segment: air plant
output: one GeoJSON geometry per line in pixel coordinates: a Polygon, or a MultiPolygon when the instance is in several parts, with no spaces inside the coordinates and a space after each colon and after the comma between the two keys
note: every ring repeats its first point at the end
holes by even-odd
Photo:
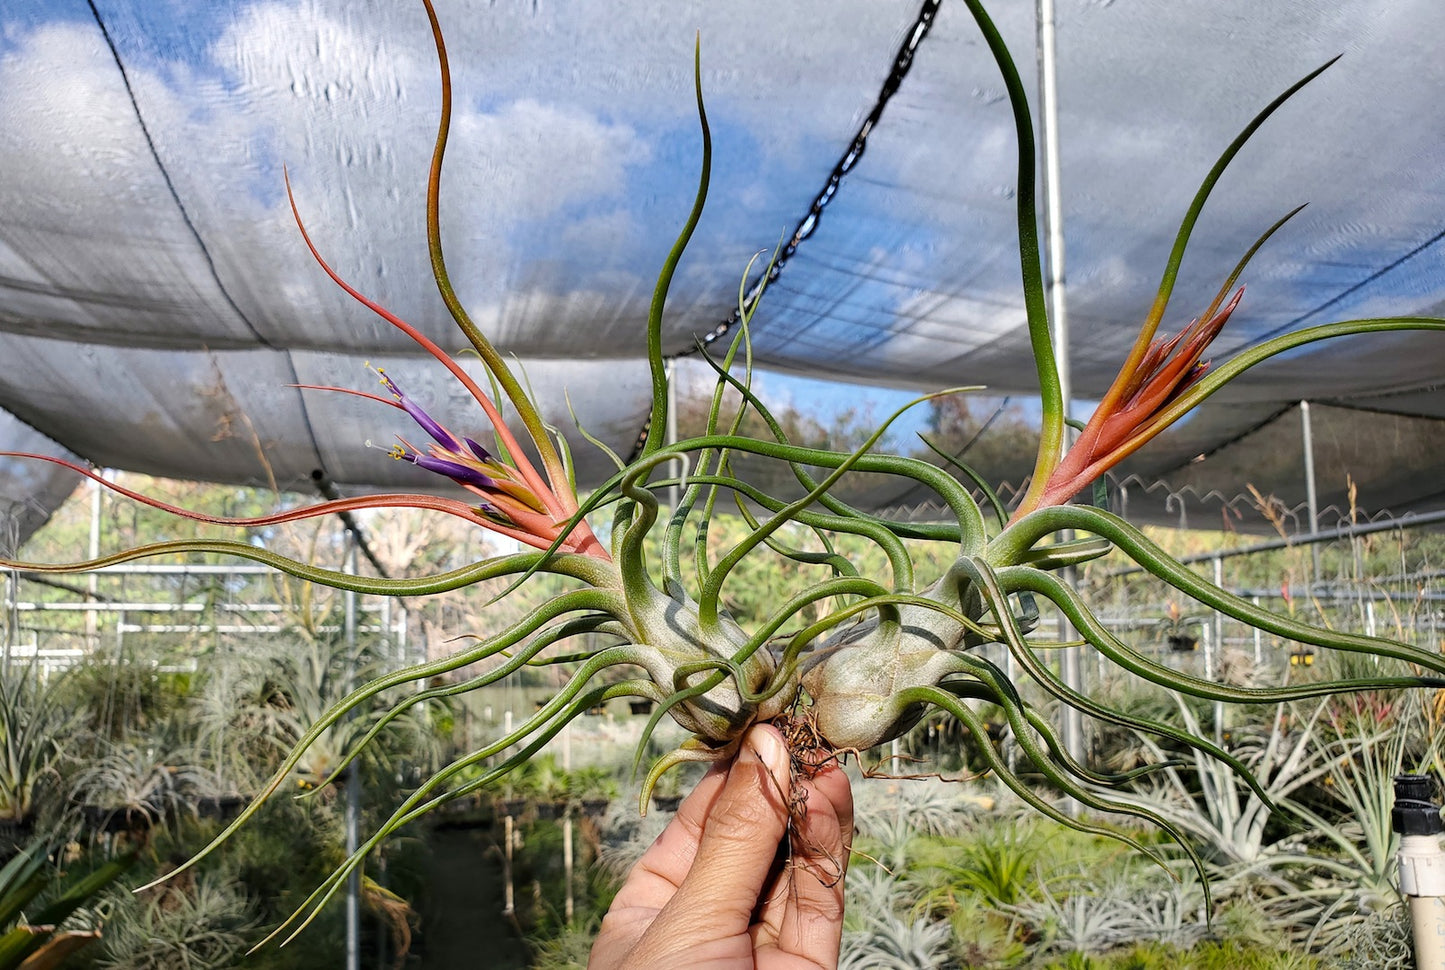
{"type": "Polygon", "coordinates": [[[1316,627],[1266,610],[1199,578],[1119,517],[1101,509],[1066,504],[1075,494],[1244,370],[1278,353],[1333,336],[1408,329],[1445,330],[1445,321],[1412,316],[1353,320],[1285,334],[1211,367],[1200,358],[1242,299],[1229,295],[1251,256],[1290,216],[1285,216],[1253,245],[1198,320],[1177,338],[1156,339],[1193,226],[1211,190],[1245,141],[1291,95],[1325,69],[1313,72],[1265,107],[1221,155],[1188,208],[1138,340],[1080,438],[1068,449],[1059,377],[1049,336],[1036,226],[1033,128],[1023,84],[1002,39],[978,0],[966,0],[1006,84],[1018,137],[1017,218],[1024,301],[1042,395],[1042,434],[1031,487],[1011,516],[971,470],[873,452],[888,423],[851,454],[798,446],[751,390],[748,325],[757,303],[739,298],[742,326],[720,361],[706,434],[673,443],[660,440],[669,408],[661,328],[670,282],[704,206],[712,147],[699,83],[702,169],[694,205],[659,275],[645,327],[653,393],[649,434],[636,455],[586,498],[577,495],[565,441],[543,418],[522,381],[468,316],[449,280],[440,231],[440,177],[449,131],[451,92],[446,50],[431,0],[425,0],[441,68],[442,111],[428,185],[427,222],[432,269],[442,301],[491,376],[495,399],[435,343],[345,282],[301,229],[321,268],[352,296],[426,349],[468,389],[489,425],[486,445],[437,421],[383,373],[386,395],[362,395],[407,413],[431,440],[422,448],[403,439],[392,454],[447,478],[472,494],[471,501],[413,493],[348,498],[250,519],[222,520],[186,512],[79,471],[132,498],[207,522],[265,525],[365,508],[414,507],[452,515],[533,547],[435,575],[408,579],[363,578],[297,561],[242,542],[199,540],[156,543],[88,562],[23,569],[83,570],[138,557],[180,552],[229,555],[259,561],[306,580],[371,594],[419,596],[510,576],[514,588],[540,573],[564,577],[571,585],[520,619],[448,657],[372,678],[319,718],[247,810],[196,858],[204,856],[247,820],[334,724],[391,687],[412,682],[423,687],[395,704],[346,756],[349,760],[409,706],[498,682],[528,665],[562,665],[572,673],[564,688],[515,730],[437,770],[302,906],[292,920],[298,933],[383,839],[437,805],[497,782],[531,758],[572,719],[614,696],[645,698],[657,704],[642,744],[662,716],[670,716],[693,736],[650,767],[642,801],[663,772],[682,762],[729,760],[750,724],[778,721],[795,745],[798,772],[894,739],[932,712],[961,721],[996,778],[1039,812],[1082,830],[1112,835],[1162,863],[1158,851],[1087,816],[1072,818],[1022,780],[994,750],[973,705],[984,701],[1002,710],[1024,763],[1088,809],[1139,816],[1175,835],[1203,877],[1203,865],[1175,824],[1155,809],[1108,794],[1157,764],[1110,776],[1069,755],[1043,709],[978,648],[1005,644],[1023,677],[1082,714],[1218,759],[1268,802],[1269,794],[1239,759],[1197,732],[1114,708],[1062,681],[1031,636],[1041,602],[1059,607],[1086,642],[1128,674],[1202,700],[1256,704],[1295,701],[1342,691],[1445,685],[1445,657],[1407,644],[1316,627]],[[1395,658],[1429,676],[1383,676],[1262,688],[1227,686],[1167,668],[1115,635],[1058,571],[1117,549],[1192,601],[1278,636],[1324,648],[1395,658]],[[823,577],[789,597],[752,630],[735,623],[723,605],[726,583],[739,561],[764,549],[819,567],[823,577]],[[930,488],[949,510],[945,522],[917,525],[867,513],[841,502],[831,490],[850,471],[900,476],[930,488]],[[734,476],[729,459],[740,452],[787,464],[805,494],[787,502],[734,476]],[[752,531],[716,561],[708,557],[708,521],[728,498],[737,502],[752,531]],[[865,576],[832,546],[833,535],[861,536],[887,557],[887,576],[865,576]],[[904,539],[948,544],[955,558],[941,576],[917,577],[904,539]],[[766,438],[740,434],[742,415],[724,418],[724,396],[737,395],[770,429],[766,438]],[[790,522],[815,534],[823,552],[791,548],[780,538],[790,522]],[[436,687],[436,679],[482,661],[496,662],[485,674],[436,687]],[[824,614],[800,630],[781,633],[806,606],[824,614]],[[503,399],[525,430],[521,441],[501,419],[503,399]],[[676,486],[682,496],[665,516],[657,495],[676,486]],[[607,546],[588,523],[608,513],[611,519],[607,546]],[[648,570],[653,548],[660,548],[660,583],[648,570]],[[982,490],[996,526],[973,495],[982,490]],[[686,541],[698,550],[684,571],[686,541]]]}

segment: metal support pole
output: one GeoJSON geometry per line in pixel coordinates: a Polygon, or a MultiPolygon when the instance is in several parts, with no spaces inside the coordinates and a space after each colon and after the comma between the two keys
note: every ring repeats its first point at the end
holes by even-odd
{"type": "MultiPolygon", "coordinates": [[[[345,906],[346,922],[346,970],[360,970],[361,879],[359,866],[348,875],[345,906]]],[[[357,761],[347,768],[346,794],[345,842],[347,855],[352,856],[359,846],[359,831],[361,808],[361,781],[357,761]]],[[[344,612],[344,635],[349,657],[354,661],[357,642],[356,619],[356,593],[347,589],[343,594],[344,612]]],[[[357,546],[355,533],[349,527],[345,532],[344,571],[355,574],[357,546]]]]}
{"type": "MultiPolygon", "coordinates": [[[[103,489],[99,481],[91,481],[91,516],[88,546],[88,558],[93,561],[99,558],[102,502],[103,489]]],[[[98,617],[94,611],[86,611],[85,632],[88,646],[93,650],[98,646],[98,617]]],[[[87,577],[88,602],[96,602],[98,589],[98,576],[93,570],[87,577]]]]}
{"type": "MultiPolygon", "coordinates": [[[[1224,656],[1224,615],[1217,610],[1212,614],[1213,640],[1215,647],[1215,670],[1206,673],[1207,679],[1217,680],[1217,673],[1221,669],[1224,656]]],[[[1214,701],[1214,718],[1215,738],[1216,744],[1222,744],[1225,727],[1226,710],[1222,701],[1214,701]]],[[[1216,556],[1213,560],[1213,580],[1216,587],[1223,588],[1223,558],[1216,556]]]]}
{"type": "Polygon", "coordinates": [[[1212,625],[1201,622],[1199,626],[1203,648],[1203,657],[1204,679],[1209,680],[1213,678],[1215,664],[1214,659],[1214,633],[1212,625]]]}
{"type": "MultiPolygon", "coordinates": [[[[565,884],[564,907],[564,920],[567,925],[571,926],[575,913],[574,874],[574,837],[571,799],[564,810],[562,822],[563,830],[563,861],[565,884]]],[[[569,722],[562,728],[562,765],[564,772],[570,776],[572,765],[571,722],[569,722]]]]}
{"type": "MultiPolygon", "coordinates": [[[[665,363],[665,371],[667,383],[667,413],[664,431],[666,444],[670,446],[676,442],[678,434],[677,421],[677,361],[669,359],[665,363]]],[[[681,490],[679,483],[669,487],[667,501],[669,514],[676,510],[680,502],[681,490]]],[[[669,474],[675,479],[680,479],[686,466],[678,459],[668,463],[669,474]]]]}
{"type": "Polygon", "coordinates": [[[1044,201],[1044,223],[1046,235],[1044,254],[1053,348],[1058,368],[1065,413],[1069,413],[1071,401],[1071,377],[1069,361],[1069,334],[1065,300],[1065,254],[1061,197],[1061,167],[1059,145],[1054,0],[1037,0],[1037,49],[1041,119],[1042,186],[1044,201]]]}
{"type": "Polygon", "coordinates": [[[8,678],[11,659],[11,650],[13,645],[18,645],[19,637],[19,615],[18,610],[19,588],[19,574],[12,569],[6,571],[5,625],[3,642],[0,646],[3,650],[3,656],[0,656],[0,679],[8,678]]]}
{"type": "MultiPolygon", "coordinates": [[[[1262,632],[1258,626],[1252,627],[1253,635],[1253,645],[1254,661],[1256,668],[1261,668],[1263,659],[1262,646],[1262,632]]],[[[1252,602],[1257,608],[1262,603],[1258,595],[1251,597],[1252,602]]]]}
{"type": "MultiPolygon", "coordinates": [[[[396,627],[396,634],[398,646],[398,653],[405,664],[410,662],[409,623],[409,610],[403,605],[397,616],[396,627]]],[[[422,657],[422,661],[428,658],[422,657]]]]}
{"type": "MultiPolygon", "coordinates": [[[[1309,401],[1301,400],[1299,405],[1301,420],[1302,446],[1308,512],[1311,534],[1319,532],[1319,521],[1313,446],[1312,426],[1309,401]]],[[[1320,580],[1320,558],[1317,544],[1311,544],[1311,562],[1312,566],[1311,585],[1320,580]]]]}
{"type": "Polygon", "coordinates": [[[503,864],[504,904],[502,915],[510,917],[515,911],[513,879],[514,822],[512,814],[508,813],[504,817],[504,841],[503,864]]]}
{"type": "MultiPolygon", "coordinates": [[[[1056,361],[1064,414],[1070,414],[1072,396],[1068,322],[1065,297],[1064,242],[1060,184],[1061,174],[1059,143],[1054,8],[1054,0],[1036,0],[1037,52],[1041,114],[1042,186],[1044,202],[1045,255],[1052,344],[1056,361]]],[[[1083,722],[1081,713],[1071,706],[1063,704],[1060,729],[1065,750],[1075,759],[1084,760],[1083,722]]],[[[1063,683],[1077,691],[1083,691],[1080,647],[1062,650],[1060,672],[1063,683]]],[[[1061,612],[1058,619],[1060,640],[1070,639],[1074,634],[1061,612]]],[[[1060,576],[1064,582],[1071,582],[1072,577],[1066,573],[1060,576]]],[[[1070,811],[1075,814],[1079,808],[1070,801],[1070,811]]],[[[1072,436],[1066,432],[1066,444],[1072,436]]]]}

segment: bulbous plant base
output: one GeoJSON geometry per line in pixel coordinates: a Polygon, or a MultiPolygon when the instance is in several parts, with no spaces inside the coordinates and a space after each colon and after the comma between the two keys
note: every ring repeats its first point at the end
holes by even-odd
{"type": "Polygon", "coordinates": [[[781,732],[790,756],[790,773],[796,789],[798,780],[810,780],[829,767],[835,765],[842,766],[847,755],[859,753],[855,749],[847,748],[836,751],[818,730],[816,718],[810,708],[796,705],[793,710],[777,717],[769,722],[781,732]]]}

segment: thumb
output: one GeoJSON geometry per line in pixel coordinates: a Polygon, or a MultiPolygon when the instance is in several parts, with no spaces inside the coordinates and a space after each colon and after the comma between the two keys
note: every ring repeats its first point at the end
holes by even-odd
{"type": "Polygon", "coordinates": [[[725,784],[706,819],[694,864],[666,909],[674,913],[685,914],[699,932],[722,935],[745,932],[750,924],[787,825],[790,781],[790,760],[783,738],[775,727],[757,724],[744,737],[725,784]]]}

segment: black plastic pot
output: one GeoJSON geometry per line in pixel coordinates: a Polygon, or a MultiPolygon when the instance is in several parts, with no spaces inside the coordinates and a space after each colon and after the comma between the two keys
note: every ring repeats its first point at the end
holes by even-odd
{"type": "Polygon", "coordinates": [[[648,715],[652,712],[653,703],[651,700],[644,699],[628,701],[631,714],[636,715],[648,715]]]}
{"type": "Polygon", "coordinates": [[[198,799],[195,804],[195,809],[198,817],[225,820],[233,820],[248,803],[248,799],[239,795],[224,795],[222,796],[204,796],[198,799]]]}
{"type": "Polygon", "coordinates": [[[0,863],[7,861],[19,853],[29,843],[34,831],[33,819],[8,819],[0,819],[0,863]]]}
{"type": "Polygon", "coordinates": [[[140,833],[147,831],[155,825],[158,820],[142,809],[113,807],[87,804],[81,806],[82,818],[87,829],[98,834],[140,833]]]}

